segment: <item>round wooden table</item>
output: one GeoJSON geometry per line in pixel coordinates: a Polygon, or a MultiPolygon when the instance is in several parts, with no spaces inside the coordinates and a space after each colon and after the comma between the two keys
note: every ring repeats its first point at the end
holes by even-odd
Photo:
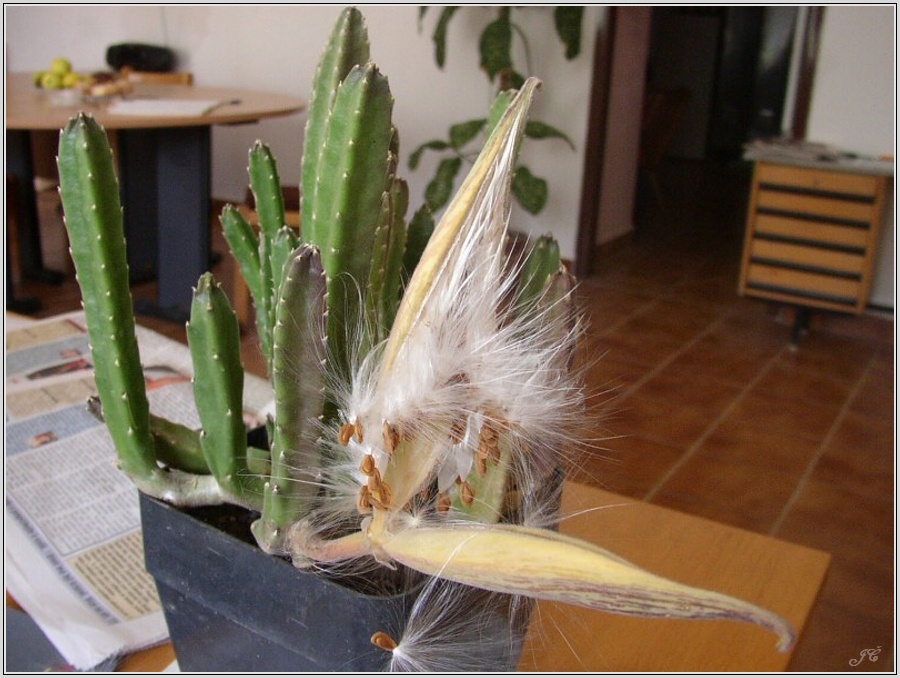
{"type": "Polygon", "coordinates": [[[158,280],[157,314],[180,320],[185,318],[190,302],[191,288],[209,267],[210,179],[211,129],[213,125],[240,124],[302,112],[307,104],[298,97],[242,89],[181,85],[137,84],[126,99],[160,104],[194,100],[219,102],[211,111],[173,115],[124,115],[111,112],[107,103],[80,102],[71,106],[55,106],[49,93],[34,87],[30,73],[11,73],[6,79],[6,114],[7,174],[15,176],[21,215],[21,254],[24,270],[31,272],[42,270],[33,179],[31,136],[32,131],[62,129],[79,110],[91,113],[98,122],[115,134],[115,150],[118,160],[130,268],[133,272],[154,270],[158,280]]]}

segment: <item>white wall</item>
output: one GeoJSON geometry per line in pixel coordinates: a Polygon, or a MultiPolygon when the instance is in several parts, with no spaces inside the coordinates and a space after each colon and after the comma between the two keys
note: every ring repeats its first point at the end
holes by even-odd
{"type": "MultiPolygon", "coordinates": [[[[828,6],[825,12],[807,131],[807,139],[832,144],[862,154],[895,154],[896,95],[895,84],[896,51],[895,46],[896,17],[894,7],[844,7],[828,6]]],[[[882,240],[877,255],[876,276],[870,302],[880,306],[894,307],[894,278],[895,220],[894,202],[890,200],[882,230],[882,240]]]]}
{"type": "MultiPolygon", "coordinates": [[[[336,6],[106,6],[6,7],[6,71],[30,71],[45,68],[56,55],[70,58],[78,70],[106,69],[105,50],[108,45],[128,41],[168,45],[179,55],[181,69],[193,71],[196,84],[244,87],[308,97],[315,66],[340,7],[336,6]]],[[[445,136],[450,124],[485,115],[492,95],[489,84],[478,68],[477,39],[481,29],[496,10],[471,6],[457,13],[450,26],[446,69],[440,72],[434,64],[431,34],[439,10],[432,7],[421,34],[417,31],[417,6],[363,6],[375,61],[388,76],[395,99],[394,120],[400,132],[404,165],[409,152],[424,140],[445,136]]],[[[597,8],[588,8],[584,21],[582,54],[568,63],[552,28],[552,7],[517,12],[530,39],[531,73],[546,83],[536,102],[532,115],[560,128],[573,140],[578,151],[572,152],[562,141],[544,140],[524,144],[523,160],[550,183],[548,206],[537,218],[515,209],[512,227],[534,234],[553,231],[560,241],[563,257],[574,257],[578,220],[591,74],[591,60],[597,8]]],[[[283,182],[298,183],[304,120],[303,114],[247,126],[215,128],[213,140],[213,196],[229,200],[241,200],[247,184],[246,152],[257,138],[269,143],[277,157],[283,182]]],[[[404,172],[411,185],[411,210],[418,208],[437,159],[427,154],[417,172],[404,172]]]]}

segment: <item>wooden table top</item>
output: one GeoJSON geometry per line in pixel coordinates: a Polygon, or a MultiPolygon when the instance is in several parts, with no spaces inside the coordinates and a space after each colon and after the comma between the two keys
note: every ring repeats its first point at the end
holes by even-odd
{"type": "MultiPolygon", "coordinates": [[[[823,582],[831,557],[826,553],[638,501],[584,485],[567,482],[562,506],[565,515],[593,508],[563,522],[561,531],[599,544],[656,573],[687,583],[733,595],[777,612],[789,620],[800,634],[823,582]]],[[[535,612],[519,667],[520,671],[563,672],[756,672],[785,671],[792,655],[777,652],[774,634],[746,623],[721,621],[648,620],[601,613],[562,604],[540,602],[535,612]]],[[[171,665],[176,655],[169,643],[127,657],[118,670],[139,672],[160,671],[171,665]]]]}
{"type": "MultiPolygon", "coordinates": [[[[735,596],[784,616],[800,635],[826,576],[830,554],[574,483],[565,484],[562,515],[576,515],[562,523],[560,531],[593,542],[650,571],[687,584],[735,596]]],[[[526,671],[681,672],[765,672],[786,670],[792,654],[777,652],[775,635],[754,625],[729,621],[699,621],[643,619],[607,614],[564,605],[539,602],[519,668],[526,671]]]]}
{"type": "Polygon", "coordinates": [[[195,126],[243,123],[300,112],[306,108],[306,102],[299,97],[242,89],[188,85],[135,84],[133,92],[127,98],[212,100],[236,102],[221,106],[202,116],[140,116],[109,114],[106,105],[81,103],[71,106],[54,106],[47,92],[33,86],[31,73],[11,73],[6,76],[6,129],[45,130],[60,130],[79,109],[90,113],[108,130],[195,126]]]}

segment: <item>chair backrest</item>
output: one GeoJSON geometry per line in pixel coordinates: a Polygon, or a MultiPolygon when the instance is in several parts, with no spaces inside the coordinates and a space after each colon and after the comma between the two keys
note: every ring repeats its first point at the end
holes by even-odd
{"type": "Polygon", "coordinates": [[[125,66],[121,71],[122,75],[130,82],[137,84],[166,84],[189,85],[193,85],[193,76],[191,72],[154,72],[136,71],[125,66]]]}

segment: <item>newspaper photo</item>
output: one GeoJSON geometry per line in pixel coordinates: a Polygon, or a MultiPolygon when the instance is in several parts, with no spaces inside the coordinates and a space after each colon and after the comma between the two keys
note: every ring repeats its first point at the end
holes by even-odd
{"type": "MultiPolygon", "coordinates": [[[[5,570],[7,592],[26,610],[69,663],[78,670],[89,670],[109,658],[165,641],[167,630],[153,580],[144,568],[137,489],[128,477],[117,468],[115,449],[106,428],[86,407],[87,398],[96,394],[84,315],[79,312],[6,329],[5,496],[5,570]]],[[[151,412],[195,429],[200,427],[192,394],[190,357],[186,346],[139,326],[138,338],[151,412]]],[[[245,390],[246,419],[259,420],[272,397],[266,381],[248,375],[245,390]]]]}

